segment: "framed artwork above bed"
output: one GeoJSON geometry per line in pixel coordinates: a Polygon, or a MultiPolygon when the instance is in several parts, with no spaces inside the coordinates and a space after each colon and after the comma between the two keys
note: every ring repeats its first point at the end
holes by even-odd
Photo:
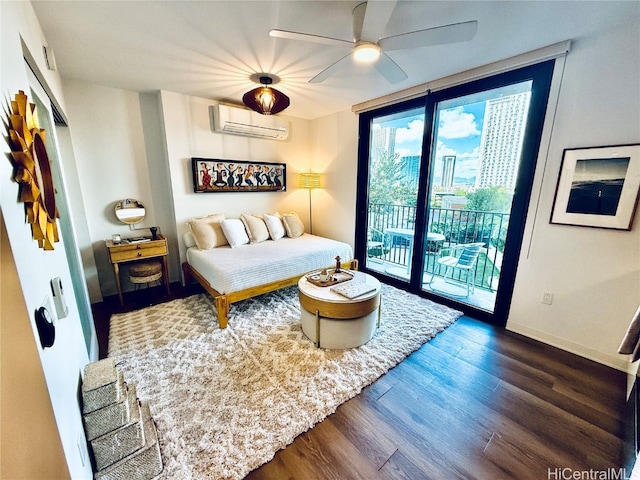
{"type": "Polygon", "coordinates": [[[192,157],[192,175],[195,193],[235,192],[278,191],[286,191],[286,163],[254,162],[192,157]]]}

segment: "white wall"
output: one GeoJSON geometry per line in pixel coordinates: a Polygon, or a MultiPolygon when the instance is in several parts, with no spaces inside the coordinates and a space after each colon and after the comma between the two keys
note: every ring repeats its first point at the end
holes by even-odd
{"type": "MultiPolygon", "coordinates": [[[[177,238],[181,239],[187,230],[186,221],[193,217],[214,213],[224,213],[228,218],[237,217],[243,213],[262,213],[274,211],[297,211],[308,226],[308,192],[298,189],[298,174],[309,169],[311,155],[309,147],[309,121],[291,118],[291,134],[286,141],[267,140],[212,132],[210,125],[209,106],[214,105],[215,101],[163,91],[159,94],[166,141],[166,160],[169,168],[177,238]],[[191,157],[252,161],[283,162],[287,165],[286,192],[208,193],[194,193],[191,166],[191,157]]],[[[180,263],[184,261],[184,248],[180,239],[180,263]]],[[[179,257],[174,256],[173,262],[179,257]]]]}
{"type": "Polygon", "coordinates": [[[313,221],[314,233],[346,242],[354,246],[355,236],[355,222],[358,134],[358,116],[349,110],[312,121],[312,132],[311,143],[313,155],[311,169],[322,174],[322,189],[312,191],[313,221]]]}
{"type": "MultiPolygon", "coordinates": [[[[141,233],[118,221],[114,213],[114,207],[117,201],[127,198],[135,198],[145,206],[147,215],[144,221],[134,227],[149,233],[145,228],[157,225],[150,178],[152,167],[148,161],[144,138],[139,97],[138,93],[67,80],[64,85],[69,127],[76,157],[76,164],[84,206],[91,244],[82,246],[93,251],[97,268],[97,277],[89,271],[87,275],[92,304],[103,300],[95,293],[112,294],[116,292],[115,279],[104,241],[119,232],[123,238],[137,236],[141,233]]],[[[125,282],[123,289],[130,288],[125,282]]]]}
{"type": "MultiPolygon", "coordinates": [[[[537,194],[532,199],[527,226],[527,237],[521,255],[507,328],[597,361],[624,370],[628,365],[626,358],[615,352],[640,301],[640,216],[637,211],[632,232],[548,224],[564,148],[640,143],[640,48],[637,19],[630,19],[629,24],[590,38],[575,40],[567,57],[561,83],[554,123],[545,125],[546,133],[536,176],[537,194]],[[553,292],[553,305],[540,304],[541,291],[553,292]]],[[[550,105],[549,119],[553,117],[555,105],[550,105]]]]}
{"type": "MultiPolygon", "coordinates": [[[[17,342],[33,342],[30,346],[25,344],[25,349],[35,347],[44,375],[51,405],[42,405],[43,412],[49,409],[53,410],[59,438],[49,438],[54,449],[58,441],[62,446],[71,478],[92,478],[78,402],[78,394],[82,369],[88,361],[77,304],[72,294],[67,295],[69,316],[57,322],[55,344],[46,350],[40,348],[33,314],[45,299],[51,299],[50,279],[60,277],[64,286],[71,292],[71,275],[62,241],[55,244],[55,251],[44,251],[32,240],[30,228],[25,219],[24,205],[17,201],[18,184],[12,180],[13,170],[11,163],[7,160],[9,148],[6,142],[2,142],[3,159],[0,163],[0,205],[16,267],[23,298],[2,297],[3,312],[13,309],[17,312],[16,317],[2,318],[2,323],[23,319],[26,310],[32,333],[31,339],[15,338],[17,342]]],[[[0,80],[3,104],[7,109],[19,89],[30,94],[28,77],[23,58],[22,41],[36,62],[35,69],[43,72],[42,79],[49,92],[54,95],[59,104],[64,106],[60,79],[56,73],[47,71],[42,56],[42,46],[46,44],[30,2],[0,2],[0,80]]],[[[24,411],[9,409],[3,404],[2,416],[21,416],[25,419],[21,434],[28,438],[42,432],[36,422],[40,415],[26,416],[24,411]]],[[[30,457],[35,472],[47,456],[40,457],[33,451],[30,457]]],[[[21,472],[5,473],[19,479],[21,472]]],[[[49,132],[48,148],[55,132],[49,132]]],[[[51,471],[51,476],[58,476],[58,472],[51,471]]],[[[64,185],[57,185],[57,189],[64,189],[64,185]]],[[[20,365],[13,366],[20,370],[20,365]]]]}

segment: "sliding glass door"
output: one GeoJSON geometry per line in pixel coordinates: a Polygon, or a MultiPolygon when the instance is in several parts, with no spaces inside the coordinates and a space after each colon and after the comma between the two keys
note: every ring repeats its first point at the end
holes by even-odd
{"type": "Polygon", "coordinates": [[[424,105],[416,107],[408,105],[406,109],[387,115],[382,115],[373,119],[371,123],[369,150],[367,228],[366,263],[368,268],[382,274],[389,275],[406,282],[410,280],[414,240],[419,176],[422,151],[425,113],[424,105]]]}
{"type": "Polygon", "coordinates": [[[505,323],[513,286],[551,79],[554,63],[549,62],[440,91],[415,100],[361,115],[360,130],[357,253],[364,263],[364,269],[395,285],[458,307],[498,324],[505,323]]]}

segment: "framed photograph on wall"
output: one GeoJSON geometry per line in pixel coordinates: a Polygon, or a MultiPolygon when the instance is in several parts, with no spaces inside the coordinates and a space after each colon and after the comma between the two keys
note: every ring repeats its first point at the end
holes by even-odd
{"type": "Polygon", "coordinates": [[[627,145],[564,149],[563,157],[550,220],[552,224],[561,224],[625,230],[631,229],[640,191],[640,144],[627,145]]]}
{"type": "Polygon", "coordinates": [[[194,189],[194,193],[237,192],[276,191],[286,191],[286,163],[255,162],[199,158],[193,157],[192,162],[192,170],[194,189]]]}

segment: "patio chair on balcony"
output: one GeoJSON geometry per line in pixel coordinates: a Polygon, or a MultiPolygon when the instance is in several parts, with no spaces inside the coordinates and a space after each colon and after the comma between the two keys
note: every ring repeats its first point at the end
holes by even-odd
{"type": "Polygon", "coordinates": [[[391,238],[386,234],[379,230],[370,227],[368,230],[367,249],[367,257],[372,258],[378,258],[382,259],[391,249],[391,238]]]}
{"type": "Polygon", "coordinates": [[[474,290],[475,280],[475,269],[478,258],[485,244],[483,243],[470,243],[466,244],[461,244],[445,247],[440,251],[440,256],[437,260],[437,267],[434,271],[428,284],[432,290],[441,292],[453,296],[464,298],[468,297],[474,290]],[[445,290],[440,290],[433,287],[433,281],[436,274],[440,275],[441,267],[445,267],[444,280],[448,283],[464,286],[466,289],[466,294],[457,295],[445,290]],[[457,271],[459,280],[454,278],[457,271]]]}

